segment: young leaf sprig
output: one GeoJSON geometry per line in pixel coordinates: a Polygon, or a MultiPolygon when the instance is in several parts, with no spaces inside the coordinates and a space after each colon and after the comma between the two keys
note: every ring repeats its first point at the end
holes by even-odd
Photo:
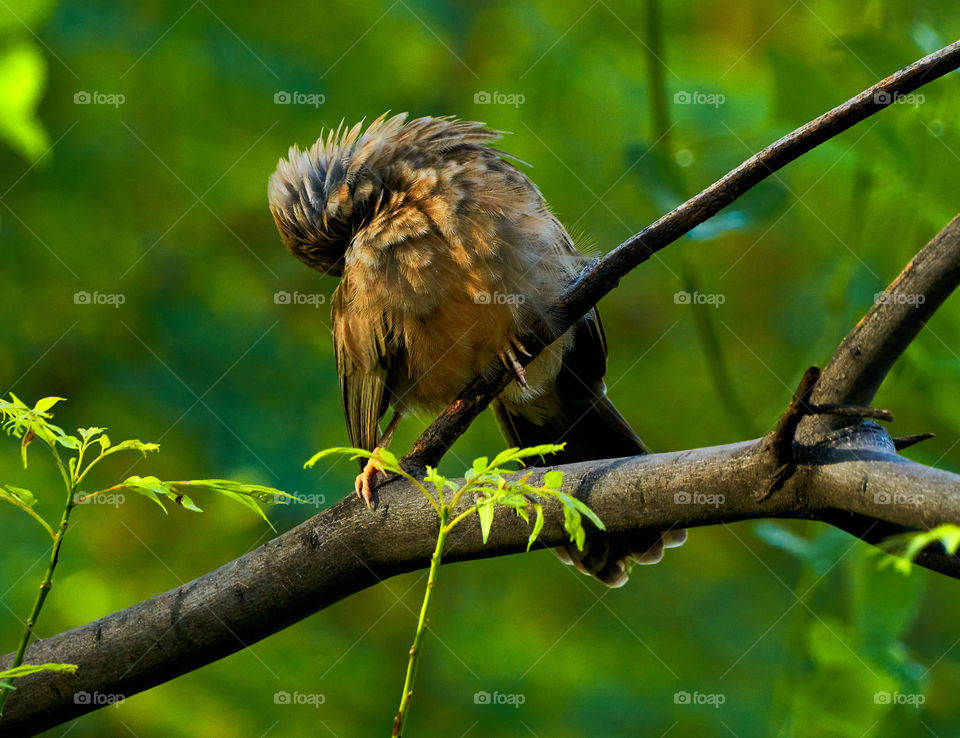
{"type": "Polygon", "coordinates": [[[527,551],[537,539],[544,526],[543,499],[552,497],[561,503],[564,513],[564,527],[572,542],[582,551],[587,533],[582,523],[585,516],[601,531],[605,526],[592,510],[580,500],[562,491],[563,472],[556,470],[545,472],[542,485],[536,487],[530,483],[532,471],[517,477],[517,471],[506,466],[515,463],[522,465],[527,460],[563,450],[564,444],[505,449],[492,459],[485,457],[477,458],[466,472],[462,483],[447,478],[429,465],[422,481],[404,470],[396,456],[384,447],[371,451],[348,447],[329,448],[316,454],[304,465],[309,468],[324,458],[337,455],[371,459],[380,470],[395,474],[407,480],[425,496],[439,517],[440,525],[414,640],[410,652],[400,705],[394,721],[392,735],[401,737],[408,715],[431,596],[435,586],[446,537],[453,528],[471,515],[477,515],[484,544],[488,541],[497,506],[509,508],[530,526],[531,515],[535,515],[527,545],[527,551]],[[473,505],[456,514],[463,500],[473,500],[473,505]]]}
{"type": "Polygon", "coordinates": [[[28,468],[30,447],[37,443],[51,453],[63,481],[66,494],[59,523],[55,528],[35,510],[37,498],[33,491],[0,482],[0,500],[24,512],[40,524],[52,540],[51,554],[40,587],[19,642],[11,668],[0,673],[0,717],[15,678],[40,671],[74,671],[77,665],[67,664],[23,665],[25,651],[33,635],[35,625],[51,587],[73,508],[99,496],[123,490],[129,490],[153,500],[166,512],[163,497],[186,509],[199,512],[200,508],[182,490],[205,489],[234,500],[257,512],[269,524],[261,504],[285,498],[298,499],[282,491],[258,485],[219,479],[166,482],[154,477],[133,476],[118,484],[86,494],[77,492],[92,470],[106,458],[120,452],[135,452],[144,455],[159,451],[159,445],[134,439],[113,443],[103,427],[78,428],[76,435],[69,434],[52,422],[52,409],[65,398],[45,396],[31,407],[11,393],[8,400],[0,399],[0,424],[8,435],[19,439],[20,453],[24,468],[28,468]]]}

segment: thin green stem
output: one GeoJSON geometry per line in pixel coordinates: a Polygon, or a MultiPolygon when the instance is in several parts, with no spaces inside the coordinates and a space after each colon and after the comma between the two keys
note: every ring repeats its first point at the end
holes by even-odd
{"type": "MultiPolygon", "coordinates": [[[[430,502],[439,517],[441,514],[441,505],[435,499],[421,482],[400,467],[386,469],[382,464],[379,469],[386,471],[391,471],[397,474],[413,484],[430,502]]],[[[376,462],[383,464],[381,460],[372,456],[376,462]]]]}
{"type": "Polygon", "coordinates": [[[392,736],[398,737],[402,735],[409,712],[410,703],[413,693],[413,686],[420,657],[421,643],[426,630],[428,608],[440,565],[442,553],[446,536],[452,526],[448,524],[451,509],[444,505],[440,511],[440,527],[437,539],[437,543],[432,557],[426,589],[419,617],[417,629],[414,640],[409,652],[409,660],[400,705],[393,726],[392,736]]]}
{"type": "MultiPolygon", "coordinates": [[[[86,476],[97,463],[107,456],[102,451],[97,457],[93,459],[81,473],[77,477],[77,487],[81,483],[86,476]]],[[[77,469],[79,472],[79,461],[78,459],[77,469]]]]}
{"type": "MultiPolygon", "coordinates": [[[[10,668],[16,668],[23,663],[25,651],[33,635],[34,628],[47,596],[52,586],[52,580],[59,558],[60,551],[64,536],[69,524],[69,519],[74,503],[75,484],[65,475],[67,494],[64,509],[61,517],[60,524],[55,536],[48,565],[32,608],[19,642],[15,656],[10,668]]],[[[0,716],[2,716],[4,706],[11,689],[12,679],[8,679],[0,687],[0,716]]],[[[59,456],[54,449],[54,454],[63,473],[65,471],[59,456]]]]}
{"type": "Polygon", "coordinates": [[[465,518],[474,513],[478,511],[476,507],[472,507],[459,515],[450,522],[447,526],[448,532],[456,525],[465,518]]]}

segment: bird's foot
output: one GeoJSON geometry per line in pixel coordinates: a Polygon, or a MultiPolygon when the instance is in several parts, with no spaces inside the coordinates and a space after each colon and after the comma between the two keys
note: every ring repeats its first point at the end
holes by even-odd
{"type": "Polygon", "coordinates": [[[356,477],[355,484],[355,490],[358,495],[364,502],[369,509],[373,510],[375,506],[374,492],[376,487],[376,477],[379,470],[372,459],[369,459],[366,464],[362,472],[356,477]]]}
{"type": "Polygon", "coordinates": [[[519,352],[527,356],[532,356],[525,348],[521,342],[514,337],[510,336],[504,346],[498,351],[498,355],[507,370],[513,373],[519,386],[524,389],[528,387],[525,369],[518,359],[516,353],[519,352]]]}

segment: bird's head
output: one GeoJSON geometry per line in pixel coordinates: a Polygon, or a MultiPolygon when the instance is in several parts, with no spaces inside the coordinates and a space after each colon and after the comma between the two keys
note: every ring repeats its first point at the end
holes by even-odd
{"type": "Polygon", "coordinates": [[[269,182],[269,205],[283,242],[292,254],[312,268],[333,276],[340,276],[350,259],[347,252],[354,243],[383,249],[409,238],[449,229],[466,201],[490,211],[512,195],[512,185],[481,176],[490,168],[487,164],[470,169],[468,162],[498,161],[502,153],[485,145],[500,134],[479,124],[447,118],[420,118],[407,123],[405,113],[387,118],[385,113],[363,130],[362,122],[351,128],[340,127],[317,140],[307,151],[292,146],[286,159],[281,159],[269,182]]]}

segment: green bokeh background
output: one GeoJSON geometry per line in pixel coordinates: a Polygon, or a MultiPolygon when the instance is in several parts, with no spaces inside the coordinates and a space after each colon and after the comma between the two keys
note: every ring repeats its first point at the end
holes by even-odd
{"type": "MultiPolygon", "coordinates": [[[[326,306],[275,304],[278,290],[329,296],[335,285],[285,254],[266,207],[266,180],[290,143],[310,144],[328,127],[389,111],[458,115],[510,132],[502,147],[531,165],[529,173],[585,249],[608,250],[772,140],[960,34],[954,2],[875,0],[859,4],[677,1],[651,17],[649,2],[469,2],[462,0],[257,4],[7,0],[0,8],[0,388],[28,400],[61,394],[56,421],[65,426],[107,425],[113,437],[160,441],[163,452],[144,461],[117,459],[96,478],[101,487],[135,472],[170,479],[229,477],[334,501],[348,492],[356,467],[345,461],[308,472],[301,465],[315,450],[345,442],[326,306]],[[75,303],[79,291],[124,296],[120,307],[75,303]],[[273,103],[280,90],[325,96],[321,105],[273,103]],[[78,92],[123,95],[123,104],[75,104],[78,92]],[[479,91],[524,96],[521,104],[477,104],[479,91]],[[665,66],[647,64],[657,44],[665,66]]],[[[908,577],[878,568],[869,548],[823,525],[748,523],[698,530],[660,566],[644,568],[621,590],[607,591],[542,553],[443,568],[409,729],[412,736],[582,736],[956,735],[960,724],[957,583],[921,570],[908,577]],[[474,704],[477,691],[524,695],[520,707],[474,704]],[[877,691],[923,696],[923,706],[874,704],[877,691]],[[722,706],[675,704],[681,691],[723,696],[722,706]]],[[[655,451],[733,442],[769,430],[807,365],[821,363],[912,255],[956,213],[960,178],[960,76],[952,74],[805,156],[713,221],[632,273],[602,304],[610,347],[609,394],[655,451]],[[674,301],[682,289],[723,296],[723,305],[696,307],[674,301]]],[[[393,719],[425,573],[392,578],[227,659],[78,720],[69,735],[209,736],[384,735],[393,719]],[[279,690],[325,696],[319,707],[274,704],[279,690]]],[[[38,633],[49,636],[182,584],[264,542],[271,532],[246,509],[205,496],[201,515],[173,509],[166,518],[146,499],[78,511],[38,633]]],[[[888,378],[876,403],[897,412],[896,433],[936,432],[909,456],[960,472],[960,319],[953,299],[938,313],[888,378]]],[[[0,650],[12,650],[39,580],[47,545],[38,526],[12,508],[0,509],[0,650]]],[[[39,454],[25,473],[13,440],[0,445],[0,480],[34,489],[48,518],[61,501],[54,471],[39,454]]],[[[503,445],[491,417],[483,416],[444,461],[448,473],[503,445]]],[[[271,511],[281,531],[318,511],[301,504],[271,511]]],[[[402,451],[429,418],[406,421],[394,443],[402,451]]]]}

